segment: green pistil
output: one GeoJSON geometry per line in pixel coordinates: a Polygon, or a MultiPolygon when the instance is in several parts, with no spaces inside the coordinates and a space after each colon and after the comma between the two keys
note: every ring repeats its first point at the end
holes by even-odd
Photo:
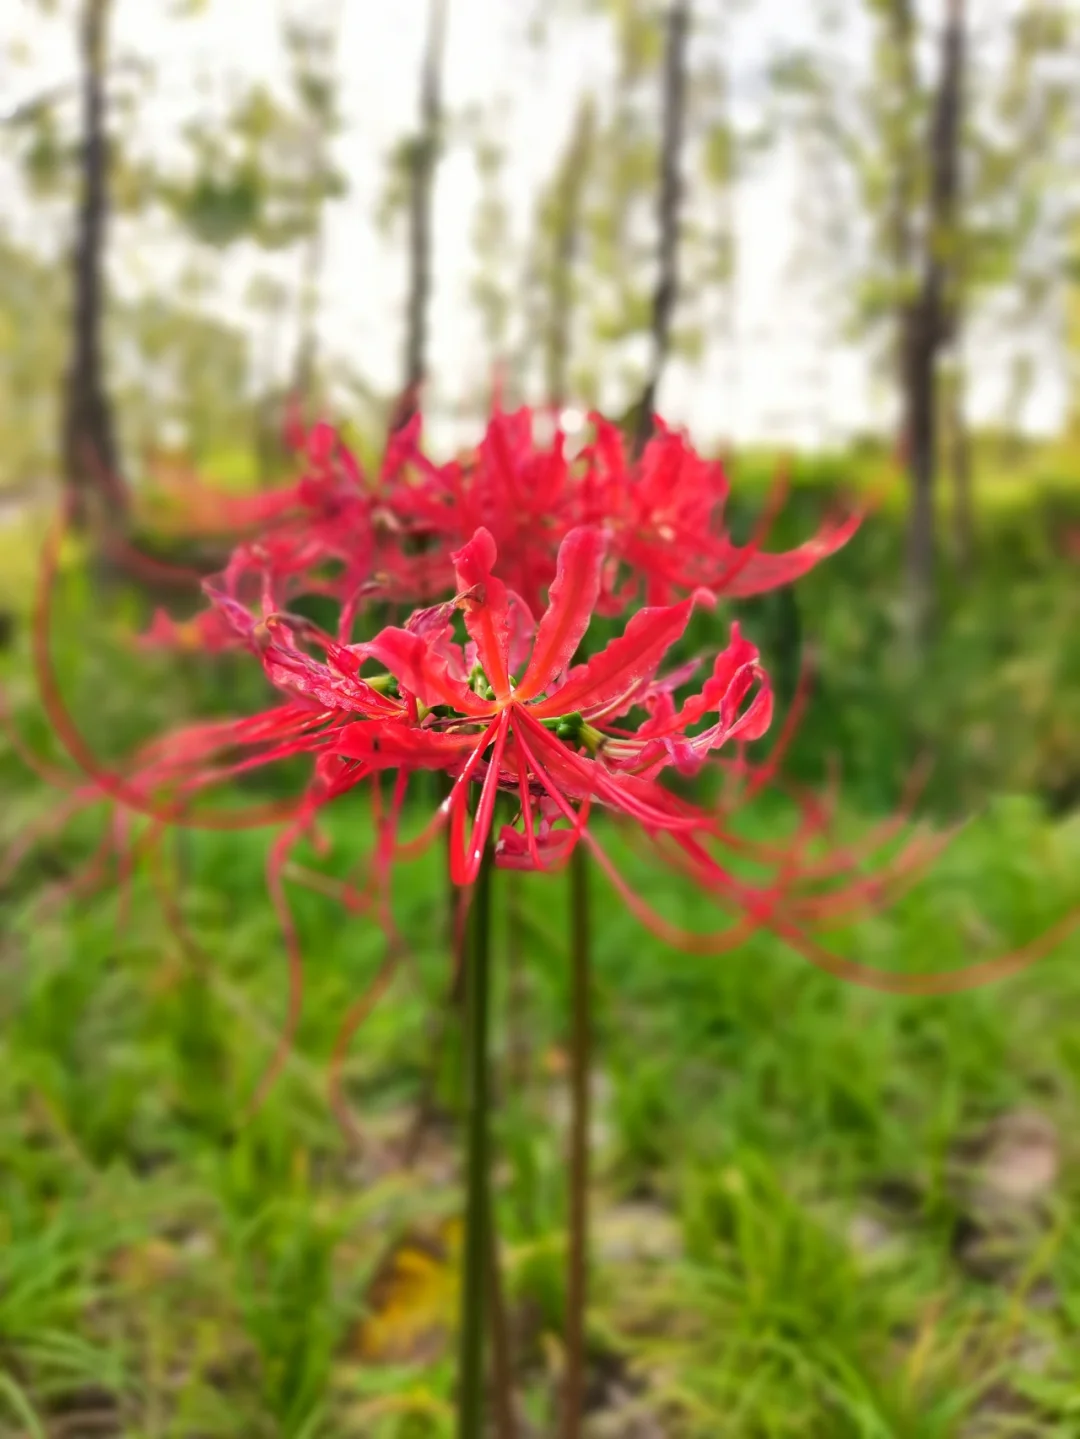
{"type": "Polygon", "coordinates": [[[556,718],[543,720],[542,724],[554,733],[556,737],[569,744],[586,748],[592,755],[598,753],[604,742],[604,735],[586,722],[580,712],[573,712],[556,718]]]}
{"type": "Polygon", "coordinates": [[[481,666],[476,664],[470,674],[468,681],[469,687],[482,699],[486,701],[494,701],[495,697],[494,691],[489,682],[481,666]]]}
{"type": "Polygon", "coordinates": [[[396,677],[388,672],[371,677],[365,677],[364,682],[372,689],[382,694],[395,698],[399,697],[399,686],[396,677]]]}
{"type": "MultiPolygon", "coordinates": [[[[373,690],[388,697],[396,699],[400,698],[400,688],[397,678],[388,672],[371,677],[365,677],[364,682],[373,690]]],[[[434,711],[417,700],[417,716],[420,721],[434,711]]]]}

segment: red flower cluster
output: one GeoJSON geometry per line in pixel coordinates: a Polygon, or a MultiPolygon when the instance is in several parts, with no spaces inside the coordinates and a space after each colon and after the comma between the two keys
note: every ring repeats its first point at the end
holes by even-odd
{"type": "MultiPolygon", "coordinates": [[[[767,733],[773,697],[756,648],[734,626],[703,674],[697,660],[662,669],[696,607],[712,607],[718,597],[751,595],[796,578],[851,537],[859,518],[851,515],[785,555],[763,553],[763,532],[737,547],[722,525],[728,486],[720,466],[697,455],[684,436],[662,425],[638,462],[630,462],[616,428],[593,416],[593,438],[573,455],[558,431],[549,443],[535,442],[535,415],[496,413],[475,453],[440,465],[422,453],[418,417],[391,439],[377,484],[369,483],[335,432],[321,424],[304,436],[305,472],[294,488],[254,502],[263,528],[239,541],[223,574],[204,585],[212,608],[182,630],[159,616],[149,640],[247,647],[282,701],[255,717],[189,726],[150,744],[119,772],[107,769],[91,754],[65,708],[48,660],[47,614],[56,540],[38,608],[37,650],[42,691],[60,739],[90,780],[72,803],[108,799],[120,813],[150,815],[155,822],[232,827],[275,820],[286,826],[273,849],[271,879],[280,896],[280,870],[296,839],[313,832],[321,808],[366,781],[379,804],[384,771],[396,775],[370,872],[380,882],[391,865],[449,826],[451,878],[463,888],[474,882],[490,845],[497,865],[534,871],[558,867],[584,841],[634,913],[679,948],[720,953],[764,924],[835,975],[896,992],[948,992],[991,977],[986,968],[931,977],[886,974],[827,953],[813,930],[888,894],[940,845],[916,840],[868,879],[859,869],[905,822],[900,815],[860,849],[813,856],[813,844],[829,829],[829,806],[802,795],[800,829],[783,844],[751,845],[731,831],[735,809],[772,778],[798,716],[797,704],[766,764],[750,765],[742,747],[767,733]],[[730,919],[717,933],[690,935],[651,910],[620,876],[590,821],[597,808],[623,820],[712,896],[730,919]],[[197,808],[199,795],[246,771],[298,755],[311,757],[310,782],[298,803],[233,814],[197,808]],[[450,791],[417,839],[402,841],[400,825],[410,778],[422,770],[446,773],[450,791]],[[711,760],[724,771],[728,798],[713,807],[694,804],[663,784],[665,771],[692,776],[711,760]],[[333,635],[289,610],[296,597],[314,591],[336,600],[340,616],[333,635]],[[357,639],[356,630],[371,598],[401,606],[401,621],[357,639]],[[590,620],[597,614],[626,616],[622,633],[593,653],[588,642],[590,620]],[[757,867],[755,881],[732,871],[733,851],[757,867]]],[[[993,972],[1007,973],[1021,958],[1007,955],[993,972]]]]}
{"type": "Polygon", "coordinates": [[[423,603],[446,593],[454,582],[450,555],[483,527],[496,542],[501,577],[535,615],[543,610],[561,541],[574,528],[593,525],[604,532],[606,557],[597,598],[599,612],[616,615],[643,597],[650,604],[667,604],[700,588],[732,598],[749,596],[792,582],[848,541],[861,520],[854,511],[788,554],[764,554],[762,547],[775,506],[748,545],[736,546],[723,524],[729,485],[721,463],[701,457],[682,434],[661,424],[640,459],[632,462],[620,430],[597,414],[589,417],[594,436],[574,454],[558,428],[545,443],[536,437],[545,417],[525,408],[511,413],[495,412],[476,450],[441,464],[423,450],[419,413],[389,440],[377,478],[369,479],[340,435],[325,423],[289,432],[304,469],[297,483],[281,491],[241,498],[187,485],[187,511],[199,528],[242,536],[219,587],[244,604],[255,594],[267,610],[282,610],[299,590],[333,595],[343,607],[337,637],[347,643],[362,603],[377,597],[401,604],[423,603]]]}

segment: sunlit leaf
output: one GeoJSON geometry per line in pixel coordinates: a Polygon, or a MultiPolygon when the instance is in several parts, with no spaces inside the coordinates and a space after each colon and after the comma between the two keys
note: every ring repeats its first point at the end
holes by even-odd
{"type": "Polygon", "coordinates": [[[363,1359],[379,1363],[426,1362],[441,1353],[455,1319],[459,1288],[460,1220],[446,1222],[433,1237],[408,1236],[393,1250],[375,1278],[368,1293],[369,1314],[357,1334],[357,1350],[363,1359]]]}

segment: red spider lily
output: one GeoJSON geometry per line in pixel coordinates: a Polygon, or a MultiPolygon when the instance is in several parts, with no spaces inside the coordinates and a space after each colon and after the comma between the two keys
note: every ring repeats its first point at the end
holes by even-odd
{"type": "MultiPolygon", "coordinates": [[[[519,800],[518,819],[501,830],[495,859],[507,867],[548,868],[563,864],[583,834],[624,896],[625,887],[585,825],[593,802],[633,820],[653,837],[672,836],[681,865],[732,904],[759,916],[777,902],[779,890],[739,885],[711,859],[705,846],[715,841],[739,847],[716,817],[678,801],[655,783],[655,775],[669,764],[691,773],[725,740],[758,738],[768,724],[772,701],[754,649],[735,630],[701,692],[677,707],[672,693],[691,676],[690,665],[659,681],[655,673],[666,650],[683,632],[696,596],[677,605],[639,612],[622,636],[588,664],[563,673],[588,624],[599,586],[603,547],[596,531],[579,529],[565,540],[548,610],[535,636],[521,604],[492,573],[495,546],[483,530],[456,557],[459,598],[413,616],[403,629],[389,628],[364,645],[343,648],[302,621],[277,616],[256,641],[269,677],[279,687],[339,710],[322,716],[316,729],[288,744],[317,750],[322,787],[313,788],[308,802],[318,805],[383,769],[446,768],[456,779],[450,796],[424,835],[450,821],[452,877],[463,886],[475,880],[500,789],[519,800]],[[373,658],[397,680],[398,696],[391,699],[359,677],[360,665],[373,658]],[[636,705],[650,716],[635,732],[616,727],[612,722],[636,705]],[[471,640],[464,648],[452,639],[452,617],[463,606],[471,640]],[[469,835],[468,794],[474,782],[481,788],[476,827],[469,835]],[[313,661],[295,642],[301,636],[318,643],[327,659],[313,661]],[[695,734],[688,730],[711,713],[718,719],[695,734]]],[[[851,885],[842,895],[805,894],[787,908],[788,922],[840,914],[881,892],[881,879],[851,885]]],[[[840,877],[858,858],[802,866],[812,886],[840,877]]],[[[745,924],[719,937],[679,935],[684,948],[726,948],[747,930],[745,924]]],[[[797,878],[790,850],[757,855],[797,878]]],[[[675,932],[630,896],[631,907],[669,937],[675,932]]],[[[924,852],[914,845],[892,877],[902,876],[924,852]]]]}
{"type": "Polygon", "coordinates": [[[400,433],[397,438],[406,483],[398,484],[390,500],[394,512],[412,532],[429,536],[444,547],[465,544],[480,527],[489,530],[498,545],[503,575],[534,613],[540,610],[554,575],[555,559],[561,539],[577,524],[603,518],[582,513],[582,481],[567,455],[564,436],[557,428],[549,444],[537,443],[537,414],[526,407],[510,413],[495,409],[477,448],[440,465],[432,461],[420,448],[418,427],[400,433]]]}
{"type": "Polygon", "coordinates": [[[451,578],[443,557],[448,549],[465,544],[480,527],[490,531],[499,549],[501,575],[534,613],[540,611],[555,573],[557,551],[567,532],[583,524],[601,526],[608,537],[608,563],[599,603],[616,614],[643,584],[649,604],[668,604],[700,587],[728,597],[744,597],[790,583],[847,542],[861,521],[857,512],[826,526],[813,538],[787,554],[765,554],[761,547],[781,490],[754,538],[745,547],[733,544],[722,523],[729,486],[721,464],[698,455],[685,436],[659,423],[639,460],[631,458],[618,428],[594,413],[594,439],[572,456],[558,427],[546,443],[536,437],[542,414],[523,408],[513,412],[494,411],[477,449],[439,465],[423,451],[419,413],[390,433],[378,477],[370,483],[339,434],[323,422],[292,438],[305,455],[305,473],[295,485],[268,495],[238,498],[195,489],[220,533],[258,532],[235,552],[223,587],[234,597],[252,576],[257,590],[274,589],[273,610],[306,585],[346,601],[356,588],[380,574],[385,596],[412,604],[444,592],[451,578]]]}
{"type": "MultiPolygon", "coordinates": [[[[194,502],[184,515],[190,529],[242,536],[214,586],[220,593],[265,615],[277,613],[300,594],[323,594],[341,603],[340,637],[349,639],[360,605],[376,598],[413,603],[447,589],[451,574],[444,556],[425,545],[423,536],[412,537],[395,513],[391,498],[404,462],[403,445],[414,443],[412,426],[404,438],[391,435],[378,481],[366,478],[355,456],[332,427],[323,422],[293,440],[301,446],[306,468],[297,483],[269,494],[237,498],[203,488],[188,487],[194,502]]],[[[166,622],[158,619],[150,640],[183,644],[196,636],[181,627],[171,633],[166,622]]],[[[213,648],[224,643],[228,628],[212,625],[213,648]]]]}
{"type": "Polygon", "coordinates": [[[452,638],[452,609],[445,605],[422,627],[387,629],[357,649],[385,665],[424,722],[350,725],[333,748],[336,757],[359,761],[366,769],[431,767],[455,771],[455,783],[444,810],[451,826],[451,876],[457,884],[469,884],[476,878],[491,831],[498,791],[509,790],[519,801],[524,849],[505,839],[501,845],[519,865],[524,854],[535,868],[548,867],[541,843],[566,848],[582,833],[587,806],[594,801],[649,828],[682,832],[696,825],[655,783],[654,776],[669,764],[689,773],[702,765],[710,751],[737,737],[758,739],[770,723],[771,695],[755,649],[733,629],[731,645],[719,655],[704,689],[676,711],[668,688],[655,680],[666,651],[683,635],[694,605],[712,599],[703,591],[673,605],[642,610],[632,617],[624,634],[583,665],[570,667],[597,604],[604,560],[604,540],[597,529],[579,527],[564,539],[547,609],[535,633],[523,602],[493,573],[497,547],[483,528],[453,557],[469,643],[463,647],[452,638]],[[637,705],[651,713],[636,732],[616,728],[613,723],[637,705]],[[474,780],[481,786],[474,825],[469,834],[468,793],[474,780]],[[570,835],[551,826],[552,805],[570,822],[570,835]],[[691,736],[689,727],[712,715],[715,722],[691,736]]]}
{"type": "MultiPolygon", "coordinates": [[[[339,434],[327,423],[292,430],[292,444],[304,455],[305,470],[298,483],[269,495],[239,498],[193,488],[219,532],[234,533],[254,526],[257,532],[238,544],[215,589],[264,617],[281,612],[301,593],[327,594],[341,604],[338,639],[349,642],[361,607],[375,598],[403,604],[423,603],[445,593],[454,579],[446,554],[486,528],[499,548],[500,575],[531,613],[540,613],[556,571],[558,548],[569,531],[584,524],[604,529],[608,553],[596,606],[614,616],[643,592],[650,605],[666,605],[703,588],[721,596],[742,597],[790,583],[846,542],[860,523],[858,513],[825,526],[813,539],[785,554],[764,554],[761,545],[783,492],[779,487],[758,531],[745,547],[733,544],[722,522],[729,487],[721,464],[700,457],[684,436],[659,423],[640,460],[631,460],[618,429],[598,415],[591,416],[595,437],[573,456],[557,426],[549,442],[536,438],[541,414],[524,408],[508,413],[496,409],[476,450],[439,465],[422,449],[420,412],[390,432],[377,480],[370,482],[339,434]]],[[[210,625],[208,648],[224,644],[226,630],[210,625]]],[[[162,643],[170,631],[159,621],[153,639],[162,643]]],[[[178,643],[195,637],[182,627],[172,634],[178,643]]]]}
{"type": "Polygon", "coordinates": [[[536,441],[538,413],[525,408],[511,413],[495,411],[477,450],[442,466],[434,465],[416,445],[409,453],[414,483],[398,486],[388,501],[405,524],[419,532],[431,531],[448,544],[465,542],[478,527],[488,528],[498,545],[502,574],[532,609],[538,610],[554,575],[558,545],[571,528],[584,524],[602,526],[609,538],[608,567],[600,598],[606,609],[617,614],[643,584],[649,604],[664,604],[701,587],[729,597],[747,597],[794,581],[850,540],[862,518],[857,512],[825,525],[811,540],[785,554],[767,554],[761,549],[781,488],[755,537],[745,546],[735,546],[723,526],[723,509],[730,489],[722,465],[698,455],[685,436],[659,422],[640,459],[632,459],[619,428],[595,413],[589,416],[595,437],[572,457],[559,428],[547,444],[536,441]],[[614,593],[621,566],[625,589],[614,593]]]}
{"type": "MultiPolygon", "coordinates": [[[[413,615],[403,628],[388,628],[365,645],[343,646],[307,622],[275,615],[260,623],[226,596],[214,595],[221,613],[262,662],[270,682],[288,695],[287,703],[254,718],[188,726],[148,746],[118,772],[107,769],[89,752],[64,707],[48,662],[44,591],[36,631],[41,687],[59,737],[105,799],[160,821],[230,827],[269,818],[290,821],[289,839],[298,836],[320,806],[388,767],[407,777],[416,768],[447,768],[456,783],[429,830],[450,821],[455,879],[468,884],[474,876],[500,787],[519,796],[523,852],[505,832],[498,848],[507,863],[546,867],[582,832],[593,800],[655,830],[702,831],[709,823],[655,784],[655,774],[668,764],[692,770],[716,747],[735,736],[754,737],[767,726],[771,700],[753,648],[736,634],[700,693],[675,711],[670,701],[671,682],[655,682],[656,669],[701,596],[633,616],[625,634],[584,666],[568,668],[595,603],[603,556],[598,532],[580,529],[566,539],[549,606],[530,649],[532,618],[492,572],[496,552],[489,535],[481,531],[455,558],[460,593],[454,601],[413,615]],[[196,795],[244,772],[303,752],[316,757],[315,777],[301,802],[254,815],[191,811],[196,795]],[[636,733],[614,729],[613,722],[637,702],[650,714],[636,733]],[[476,830],[468,841],[467,793],[474,782],[481,787],[476,830]],[[463,648],[450,637],[456,608],[463,607],[471,643],[463,648]],[[373,659],[391,672],[369,681],[359,671],[373,659]],[[717,719],[694,735],[689,728],[709,714],[717,719]],[[570,834],[551,823],[566,818],[570,806],[570,834]],[[510,673],[524,668],[512,692],[510,673]],[[301,641],[322,651],[312,658],[301,641]]],[[[397,843],[391,824],[386,843],[397,843]]]]}
{"type": "MultiPolygon", "coordinates": [[[[749,845],[732,835],[728,819],[741,800],[771,782],[805,696],[801,692],[769,762],[749,767],[741,748],[768,728],[772,697],[756,651],[735,628],[698,693],[677,698],[697,669],[692,663],[661,677],[663,655],[683,634],[693,609],[723,594],[747,595],[795,577],[847,539],[857,520],[850,519],[785,555],[764,555],[759,536],[740,550],[720,527],[728,487],[721,468],[698,457],[683,437],[662,426],[637,465],[629,464],[618,432],[594,415],[595,440],[570,458],[559,434],[548,447],[536,445],[530,411],[495,415],[476,454],[438,468],[422,457],[417,414],[390,438],[378,506],[364,488],[359,470],[327,425],[307,435],[310,474],[291,492],[289,518],[239,546],[223,574],[205,586],[214,608],[188,629],[157,618],[150,638],[245,646],[286,702],[248,719],[189,725],[145,747],[125,766],[106,767],[90,752],[63,704],[48,657],[48,595],[56,565],[59,530],[52,539],[34,628],[40,683],[57,735],[90,782],[78,788],[68,813],[105,800],[122,813],[150,815],[156,822],[231,828],[274,822],[288,826],[273,849],[270,884],[281,909],[280,877],[292,843],[311,830],[320,807],[387,770],[397,770],[394,804],[380,829],[375,871],[385,876],[392,858],[408,858],[448,823],[453,879],[464,887],[474,881],[490,836],[503,867],[558,868],[584,839],[632,911],[674,944],[692,951],[723,951],[764,923],[826,968],[880,988],[907,989],[907,978],[878,974],[826,955],[804,928],[849,915],[906,879],[937,847],[916,841],[874,878],[851,878],[867,853],[812,857],[810,843],[827,831],[828,815],[816,802],[800,798],[803,825],[787,844],[749,845]],[[614,869],[589,821],[596,807],[628,820],[670,860],[741,918],[719,934],[691,936],[649,910],[614,869]],[[239,774],[298,755],[312,757],[311,781],[299,800],[233,812],[197,808],[199,796],[239,774]],[[453,599],[419,611],[362,643],[351,643],[354,618],[366,598],[424,593],[444,573],[456,587],[453,599]],[[691,774],[731,744],[737,758],[718,761],[738,787],[716,811],[695,807],[659,784],[665,768],[691,774]],[[452,779],[451,793],[417,839],[401,841],[397,827],[412,772],[441,769],[452,779]],[[584,664],[572,664],[593,612],[635,599],[642,573],[647,596],[666,599],[635,614],[620,637],[584,664]],[[319,587],[342,604],[336,638],[288,611],[290,597],[319,587]],[[479,511],[510,537],[505,555],[487,526],[478,527],[447,562],[433,542],[479,511]],[[736,879],[721,860],[735,849],[768,871],[758,883],[736,879]],[[499,794],[509,796],[516,813],[497,825],[499,794]],[[543,591],[549,601],[537,627],[530,597],[543,591]],[[468,640],[454,631],[460,614],[468,640]]],[[[967,987],[962,974],[912,980],[912,992],[967,987]]],[[[1025,961],[1007,955],[999,973],[1025,961]]],[[[900,821],[873,838],[886,842],[900,821]]]]}
{"type": "Polygon", "coordinates": [[[595,439],[586,452],[592,504],[602,513],[612,535],[617,556],[630,572],[634,589],[643,576],[648,602],[661,603],[701,585],[727,598],[744,598],[792,583],[848,542],[862,521],[858,510],[839,520],[827,522],[817,535],[791,551],[779,554],[761,551],[769,523],[783,496],[784,485],[778,485],[762,526],[746,546],[735,546],[722,524],[730,487],[721,462],[700,456],[683,434],[656,420],[652,437],[637,461],[632,461],[620,429],[594,413],[595,439]]]}
{"type": "MultiPolygon", "coordinates": [[[[749,845],[727,827],[739,793],[715,811],[693,806],[657,783],[664,768],[692,774],[725,744],[758,738],[767,729],[773,701],[756,651],[735,628],[698,693],[675,700],[695,666],[658,676],[664,654],[683,634],[694,606],[713,602],[707,591],[633,614],[623,634],[584,664],[571,664],[595,607],[604,571],[604,538],[595,527],[579,527],[564,539],[547,608],[538,626],[519,597],[495,573],[495,541],[482,529],[454,555],[457,595],[360,644],[342,644],[305,619],[274,613],[257,620],[246,608],[210,587],[216,607],[286,698],[285,704],[246,719],[188,725],[142,748],[128,764],[112,770],[95,758],[66,710],[48,659],[47,614],[60,531],[50,541],[35,622],[35,649],[42,693],[58,737],[88,779],[69,813],[101,800],[158,823],[229,829],[274,823],[286,825],[271,855],[271,886],[290,941],[294,992],[299,984],[295,940],[287,921],[279,880],[294,843],[312,830],[321,807],[386,770],[397,771],[393,805],[379,828],[376,873],[419,851],[449,823],[453,879],[463,886],[475,880],[501,793],[511,795],[517,813],[497,831],[496,862],[508,868],[558,868],[583,839],[631,911],[668,941],[690,952],[724,952],[764,924],[823,967],[853,981],[896,992],[951,992],[1022,967],[1060,935],[974,970],[934,976],[888,975],[829,954],[805,929],[855,914],[906,881],[945,841],[914,841],[869,880],[852,873],[901,823],[887,825],[862,849],[814,859],[810,844],[827,831],[828,814],[818,802],[801,800],[802,826],[785,845],[749,845]],[[589,823],[594,806],[624,818],[738,918],[718,934],[693,934],[677,928],[648,908],[619,875],[589,823]],[[242,773],[298,755],[313,757],[312,779],[300,799],[233,812],[195,808],[199,796],[242,773]],[[421,769],[442,769],[453,779],[451,793],[419,836],[403,842],[397,833],[410,775],[421,769]],[[736,879],[717,856],[737,850],[767,872],[759,882],[736,879]],[[647,717],[633,730],[618,723],[636,709],[647,717]],[[469,639],[463,644],[453,630],[459,610],[469,639]],[[479,796],[471,823],[469,795],[479,796]]],[[[775,758],[756,770],[737,759],[728,770],[750,793],[773,778],[775,758]]]]}

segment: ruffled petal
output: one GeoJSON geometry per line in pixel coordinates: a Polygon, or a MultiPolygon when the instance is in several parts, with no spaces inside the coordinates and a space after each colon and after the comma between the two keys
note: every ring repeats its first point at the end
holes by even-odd
{"type": "Polygon", "coordinates": [[[370,641],[354,649],[384,665],[398,680],[401,686],[428,708],[446,705],[463,714],[474,716],[490,714],[491,706],[480,699],[452,670],[451,657],[439,652],[433,643],[422,635],[403,628],[387,627],[370,641]]]}
{"type": "Polygon", "coordinates": [[[560,679],[573,658],[589,626],[598,599],[605,546],[600,530],[583,527],[571,530],[560,546],[555,579],[550,588],[548,607],[540,623],[530,662],[515,693],[518,702],[535,697],[560,679]]]}
{"type": "Polygon", "coordinates": [[[510,695],[509,677],[510,625],[509,605],[506,586],[491,573],[497,556],[495,541],[488,530],[481,526],[467,544],[452,555],[468,631],[475,644],[486,676],[497,698],[505,701],[510,695]]]}
{"type": "Polygon", "coordinates": [[[684,633],[693,608],[698,604],[712,605],[713,597],[706,591],[698,590],[690,598],[671,606],[641,609],[631,618],[623,635],[611,641],[601,652],[586,663],[571,670],[564,683],[542,701],[530,707],[532,713],[540,719],[578,712],[588,719],[613,711],[631,695],[653,678],[667,651],[684,633]]]}

